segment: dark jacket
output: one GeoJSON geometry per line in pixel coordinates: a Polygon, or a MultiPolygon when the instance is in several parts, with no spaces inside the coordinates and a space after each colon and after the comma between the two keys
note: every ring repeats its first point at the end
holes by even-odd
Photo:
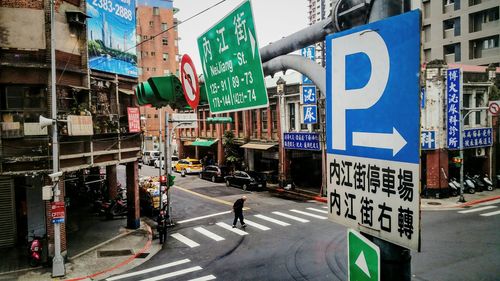
{"type": "Polygon", "coordinates": [[[244,200],[240,198],[241,199],[236,200],[233,206],[234,213],[235,212],[242,212],[243,207],[244,203],[244,200]]]}
{"type": "Polygon", "coordinates": [[[164,215],[159,215],[157,219],[157,229],[163,231],[161,230],[165,230],[167,225],[167,217],[164,215]]]}

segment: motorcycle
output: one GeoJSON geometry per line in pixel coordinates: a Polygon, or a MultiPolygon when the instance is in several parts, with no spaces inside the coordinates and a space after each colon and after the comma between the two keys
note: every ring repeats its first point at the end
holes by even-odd
{"type": "Polygon", "coordinates": [[[489,191],[493,191],[494,187],[492,181],[489,177],[488,174],[484,174],[482,178],[482,179],[486,186],[486,189],[489,191]]]}
{"type": "Polygon", "coordinates": [[[34,235],[34,231],[30,237],[33,238],[30,243],[29,246],[29,251],[28,255],[29,261],[29,265],[33,267],[37,266],[41,264],[42,256],[42,238],[34,235]]]}
{"type": "Polygon", "coordinates": [[[457,182],[455,178],[450,178],[449,182],[449,186],[450,192],[452,196],[457,196],[460,192],[460,183],[457,182]]]}
{"type": "Polygon", "coordinates": [[[486,189],[486,185],[482,180],[479,175],[476,174],[471,177],[471,179],[474,183],[478,191],[482,191],[486,189]]]}
{"type": "Polygon", "coordinates": [[[473,180],[469,175],[465,175],[464,184],[464,192],[468,192],[470,194],[474,194],[476,191],[476,185],[475,185],[473,180]]]}

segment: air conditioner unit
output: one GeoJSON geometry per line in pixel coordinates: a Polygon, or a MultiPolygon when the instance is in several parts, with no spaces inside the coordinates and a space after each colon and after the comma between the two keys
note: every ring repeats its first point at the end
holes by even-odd
{"type": "Polygon", "coordinates": [[[476,148],[475,152],[475,156],[478,157],[485,156],[486,154],[486,149],[484,148],[476,148]]]}

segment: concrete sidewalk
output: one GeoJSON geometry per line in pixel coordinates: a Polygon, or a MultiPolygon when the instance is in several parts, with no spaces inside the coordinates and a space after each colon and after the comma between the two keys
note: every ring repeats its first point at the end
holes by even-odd
{"type": "Polygon", "coordinates": [[[80,280],[101,280],[113,275],[122,273],[135,267],[145,262],[161,250],[161,245],[152,241],[152,232],[151,227],[147,224],[141,221],[141,227],[136,230],[123,229],[121,233],[115,237],[96,246],[70,259],[66,263],[66,275],[62,278],[51,278],[51,268],[44,268],[4,275],[0,275],[0,280],[12,280],[12,279],[25,281],[52,280],[69,280],[73,281],[80,280]]]}

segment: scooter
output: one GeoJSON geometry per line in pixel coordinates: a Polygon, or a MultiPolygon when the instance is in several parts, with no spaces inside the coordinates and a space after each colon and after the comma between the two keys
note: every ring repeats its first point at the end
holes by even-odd
{"type": "Polygon", "coordinates": [[[28,254],[29,262],[30,266],[34,267],[39,265],[41,264],[42,252],[42,238],[34,235],[34,231],[31,236],[29,236],[33,238],[30,243],[29,246],[29,256],[28,254]]]}
{"type": "Polygon", "coordinates": [[[449,186],[450,192],[452,196],[457,196],[460,192],[460,184],[454,179],[456,178],[451,178],[449,182],[449,186]]]}
{"type": "Polygon", "coordinates": [[[469,175],[465,175],[464,182],[464,192],[469,192],[467,193],[474,194],[476,191],[476,187],[473,180],[472,179],[469,175]]]}
{"type": "Polygon", "coordinates": [[[475,174],[477,175],[473,175],[471,179],[474,183],[477,188],[478,191],[482,191],[486,189],[486,185],[482,180],[479,175],[475,174]]]}
{"type": "Polygon", "coordinates": [[[493,191],[494,187],[492,181],[489,177],[488,174],[484,174],[482,178],[482,179],[486,186],[486,189],[489,191],[493,191]]]}

